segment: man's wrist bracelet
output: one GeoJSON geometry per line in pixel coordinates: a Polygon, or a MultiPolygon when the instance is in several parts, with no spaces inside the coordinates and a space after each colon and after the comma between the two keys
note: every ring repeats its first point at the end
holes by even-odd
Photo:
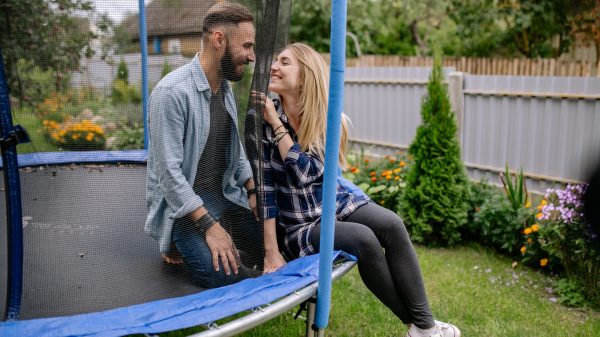
{"type": "Polygon", "coordinates": [[[205,233],[210,227],[217,222],[211,215],[207,212],[195,222],[195,227],[198,228],[201,233],[205,233]]]}

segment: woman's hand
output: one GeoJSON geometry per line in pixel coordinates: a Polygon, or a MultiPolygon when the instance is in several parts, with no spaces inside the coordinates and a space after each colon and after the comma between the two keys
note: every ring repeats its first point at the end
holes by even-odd
{"type": "Polygon", "coordinates": [[[251,94],[252,101],[256,104],[262,107],[263,116],[265,121],[274,129],[282,124],[279,118],[279,116],[276,110],[272,100],[263,93],[255,91],[252,91],[251,94]]]}
{"type": "Polygon", "coordinates": [[[271,252],[267,251],[266,253],[265,251],[264,265],[263,274],[265,274],[270,273],[275,271],[286,264],[286,263],[283,257],[279,251],[273,251],[271,252]]]}

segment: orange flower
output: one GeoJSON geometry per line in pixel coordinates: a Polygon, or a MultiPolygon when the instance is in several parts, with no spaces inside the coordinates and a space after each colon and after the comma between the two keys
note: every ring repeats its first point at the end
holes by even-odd
{"type": "Polygon", "coordinates": [[[371,178],[372,177],[376,176],[377,173],[375,171],[371,171],[370,174],[371,178]]]}
{"type": "Polygon", "coordinates": [[[541,219],[543,215],[542,213],[537,213],[536,216],[537,219],[541,219]]]}
{"type": "Polygon", "coordinates": [[[539,262],[541,267],[546,267],[548,263],[548,259],[546,258],[542,258],[539,262]]]}
{"type": "Polygon", "coordinates": [[[525,255],[523,254],[525,254],[527,250],[526,246],[522,246],[520,249],[521,254],[525,255]]]}
{"type": "Polygon", "coordinates": [[[528,235],[532,233],[532,228],[528,228],[530,227],[526,228],[525,228],[523,232],[525,235],[528,235]]]}
{"type": "Polygon", "coordinates": [[[376,182],[377,180],[377,178],[376,177],[372,177],[371,180],[372,182],[376,182]]]}
{"type": "Polygon", "coordinates": [[[359,172],[359,169],[357,167],[353,167],[349,170],[353,173],[355,173],[359,172]]]}
{"type": "Polygon", "coordinates": [[[532,232],[537,232],[539,229],[539,224],[535,223],[537,224],[532,225],[531,228],[532,232]]]}
{"type": "Polygon", "coordinates": [[[530,238],[527,238],[527,243],[530,244],[534,241],[530,238]]]}
{"type": "Polygon", "coordinates": [[[403,167],[407,164],[403,161],[400,161],[399,166],[401,167],[403,167]]]}

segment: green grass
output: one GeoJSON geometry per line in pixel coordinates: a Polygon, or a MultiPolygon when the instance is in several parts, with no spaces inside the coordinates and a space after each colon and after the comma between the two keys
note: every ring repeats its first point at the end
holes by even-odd
{"type": "MultiPolygon", "coordinates": [[[[431,306],[436,319],[450,322],[460,327],[465,337],[475,336],[496,337],[524,337],[597,336],[600,329],[600,313],[590,310],[568,308],[550,301],[552,295],[545,289],[551,287],[552,281],[550,277],[526,267],[519,266],[512,268],[513,261],[488,249],[476,246],[448,249],[436,249],[417,247],[419,257],[431,306]]],[[[368,291],[361,280],[356,267],[351,272],[335,283],[333,289],[330,322],[325,335],[340,337],[381,337],[404,336],[407,328],[368,291]]],[[[240,335],[244,337],[304,336],[304,322],[292,320],[294,312],[287,313],[267,323],[240,335]]],[[[202,329],[193,328],[160,335],[172,337],[187,335],[202,329]]]]}
{"type": "Polygon", "coordinates": [[[13,125],[20,125],[24,127],[28,133],[31,140],[31,142],[17,145],[17,150],[19,154],[38,152],[55,152],[60,150],[56,145],[50,143],[47,139],[40,120],[32,113],[24,112],[20,112],[17,117],[13,117],[13,125]]]}

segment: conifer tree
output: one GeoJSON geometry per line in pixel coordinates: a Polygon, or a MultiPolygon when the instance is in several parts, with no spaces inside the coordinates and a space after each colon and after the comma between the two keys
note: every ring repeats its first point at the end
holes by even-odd
{"type": "Polygon", "coordinates": [[[401,203],[401,212],[413,241],[435,245],[451,245],[460,242],[460,229],[467,222],[468,198],[468,181],[460,153],[460,145],[457,138],[457,126],[444,83],[441,62],[441,51],[435,50],[434,64],[428,85],[428,94],[423,98],[421,108],[422,122],[408,151],[413,160],[406,177],[406,184],[401,203]]]}

